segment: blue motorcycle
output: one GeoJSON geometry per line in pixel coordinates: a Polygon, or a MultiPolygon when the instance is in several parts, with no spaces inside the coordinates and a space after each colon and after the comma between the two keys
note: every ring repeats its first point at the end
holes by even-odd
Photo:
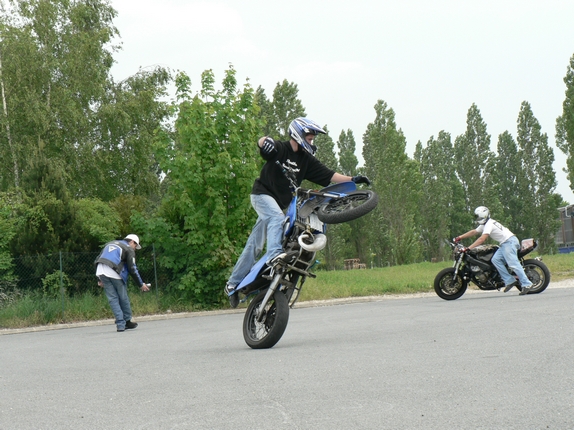
{"type": "Polygon", "coordinates": [[[289,317],[289,310],[295,304],[307,277],[317,277],[310,271],[316,262],[316,254],[326,246],[327,240],[325,235],[326,225],[347,222],[358,218],[372,211],[378,203],[378,196],[371,190],[358,190],[355,183],[347,182],[331,185],[318,191],[300,188],[296,185],[295,176],[297,170],[284,164],[281,167],[291,185],[293,197],[286,213],[283,231],[283,252],[271,266],[267,264],[268,258],[265,254],[254,266],[249,273],[229,295],[240,294],[242,303],[252,298],[245,315],[243,323],[243,333],[246,343],[253,349],[271,348],[279,341],[286,329],[289,317]]]}

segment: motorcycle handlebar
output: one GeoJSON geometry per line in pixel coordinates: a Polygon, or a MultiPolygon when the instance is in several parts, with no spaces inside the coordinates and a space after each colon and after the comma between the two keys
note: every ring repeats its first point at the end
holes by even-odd
{"type": "Polygon", "coordinates": [[[281,170],[290,183],[291,187],[295,190],[297,187],[296,182],[296,178],[295,173],[299,170],[296,170],[284,164],[282,164],[277,160],[276,159],[275,163],[281,170]]]}

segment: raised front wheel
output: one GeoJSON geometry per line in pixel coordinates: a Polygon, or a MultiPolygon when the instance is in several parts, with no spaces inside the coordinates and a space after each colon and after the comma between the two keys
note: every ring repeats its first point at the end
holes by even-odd
{"type": "Polygon", "coordinates": [[[336,224],[351,221],[365,215],[374,209],[378,202],[378,195],[370,190],[358,190],[350,193],[344,197],[330,200],[327,204],[321,206],[317,212],[319,219],[325,223],[330,224],[336,224]]]}

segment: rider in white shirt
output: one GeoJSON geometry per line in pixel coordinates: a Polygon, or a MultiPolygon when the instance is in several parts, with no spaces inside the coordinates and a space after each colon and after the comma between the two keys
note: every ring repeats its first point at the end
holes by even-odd
{"type": "Polygon", "coordinates": [[[523,268],[518,259],[517,253],[520,248],[518,238],[507,228],[490,217],[490,213],[487,207],[481,206],[475,209],[475,221],[479,226],[475,229],[471,230],[464,234],[455,238],[456,243],[457,241],[480,234],[480,237],[467,248],[471,249],[481,245],[490,237],[499,243],[499,248],[492,258],[492,262],[500,274],[505,284],[504,293],[508,292],[514,287],[519,285],[523,288],[519,295],[526,295],[532,287],[532,283],[528,278],[525,273],[523,268]],[[506,264],[517,275],[518,281],[509,273],[506,264]]]}

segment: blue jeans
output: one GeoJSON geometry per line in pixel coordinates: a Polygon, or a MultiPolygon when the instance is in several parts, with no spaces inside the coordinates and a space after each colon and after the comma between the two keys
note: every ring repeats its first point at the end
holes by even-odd
{"type": "Polygon", "coordinates": [[[516,236],[513,236],[501,244],[491,260],[494,265],[500,274],[506,286],[512,284],[516,279],[510,274],[505,265],[506,264],[518,277],[521,286],[525,287],[529,287],[533,284],[527,277],[518,259],[517,253],[520,248],[520,244],[516,236]]]}
{"type": "Polygon", "coordinates": [[[269,261],[282,252],[282,243],[283,223],[285,216],[283,212],[274,198],[268,195],[252,195],[250,197],[252,205],[258,215],[255,225],[252,230],[244,249],[237,262],[228,281],[229,284],[236,286],[241,282],[255,264],[267,240],[267,250],[265,258],[269,261]]]}
{"type": "Polygon", "coordinates": [[[115,317],[115,322],[118,329],[125,329],[126,321],[131,320],[132,316],[131,306],[127,292],[127,287],[125,282],[121,279],[116,279],[101,275],[100,278],[103,284],[104,290],[113,313],[115,317]]]}

